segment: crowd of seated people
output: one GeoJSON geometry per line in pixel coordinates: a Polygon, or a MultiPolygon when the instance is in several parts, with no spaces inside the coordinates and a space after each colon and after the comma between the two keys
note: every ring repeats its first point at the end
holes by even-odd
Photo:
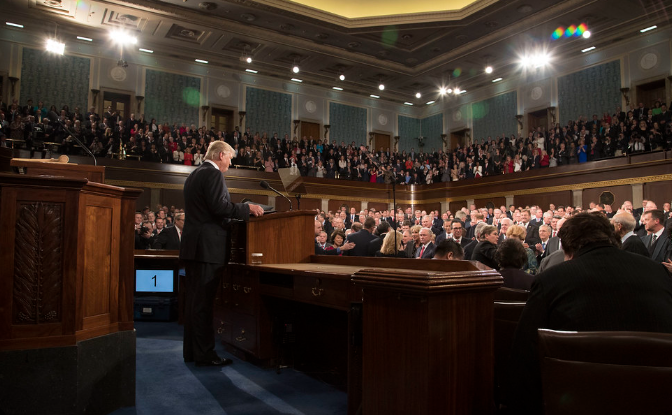
{"type": "MultiPolygon", "coordinates": [[[[445,258],[448,250],[452,259],[476,260],[493,269],[505,269],[505,287],[529,289],[535,275],[564,260],[558,232],[565,221],[584,210],[580,207],[550,205],[545,211],[538,206],[519,207],[481,208],[472,205],[455,212],[428,212],[410,209],[394,211],[369,209],[359,212],[344,206],[338,212],[318,212],[316,218],[316,246],[321,248],[319,254],[355,256],[387,256],[407,258],[434,258],[440,245],[440,257],[445,258]],[[348,242],[353,242],[356,246],[343,248],[348,242]],[[452,241],[449,247],[445,241],[452,241]]],[[[632,202],[626,201],[617,211],[606,205],[591,203],[588,210],[609,218],[624,250],[644,255],[665,266],[672,272],[670,233],[672,215],[669,202],[664,203],[660,210],[654,202],[645,200],[641,209],[633,209],[632,202]]]]}
{"type": "Polygon", "coordinates": [[[92,108],[84,114],[76,107],[72,112],[67,105],[58,110],[53,104],[48,111],[41,101],[35,106],[30,99],[24,107],[14,103],[2,110],[2,136],[24,140],[30,149],[44,142],[59,143],[62,154],[83,153],[71,136],[76,134],[96,156],[130,156],[144,161],[193,165],[200,165],[211,141],[225,139],[237,152],[232,164],[270,172],[289,167],[298,175],[384,183],[393,180],[400,184],[426,184],[461,180],[579,163],[641,152],[672,148],[671,111],[659,101],[650,109],[641,104],[626,113],[618,106],[613,114],[593,115],[590,121],[581,116],[563,126],[557,124],[548,131],[540,127],[523,137],[512,134],[477,139],[474,144],[445,152],[441,150],[391,152],[389,148],[374,150],[359,146],[354,141],[320,140],[311,136],[302,138],[255,132],[249,126],[243,134],[237,129],[230,133],[193,125],[160,123],[131,113],[129,118],[123,119],[109,106],[101,116],[92,108]]]}

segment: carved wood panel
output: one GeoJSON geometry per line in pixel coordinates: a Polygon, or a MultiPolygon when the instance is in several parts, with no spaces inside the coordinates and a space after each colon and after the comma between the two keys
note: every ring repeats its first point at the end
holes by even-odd
{"type": "Polygon", "coordinates": [[[60,322],[62,318],[62,302],[63,280],[62,257],[63,233],[63,205],[58,203],[31,202],[33,203],[19,203],[17,207],[17,221],[15,227],[13,306],[12,316],[13,324],[34,324],[60,322]]]}

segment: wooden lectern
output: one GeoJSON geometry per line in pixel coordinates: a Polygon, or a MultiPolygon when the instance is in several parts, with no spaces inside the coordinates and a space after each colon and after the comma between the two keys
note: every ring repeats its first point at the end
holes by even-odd
{"type": "Polygon", "coordinates": [[[67,156],[60,156],[65,159],[65,163],[55,159],[35,159],[15,158],[11,160],[11,166],[23,169],[25,174],[36,176],[44,175],[65,177],[66,178],[87,178],[90,182],[105,183],[105,166],[81,165],[67,162],[67,156]]]}
{"type": "Polygon", "coordinates": [[[135,200],[142,190],[116,187],[74,178],[9,174],[0,174],[0,233],[3,239],[3,248],[0,252],[0,356],[0,400],[8,413],[106,413],[123,406],[133,406],[135,399],[135,336],[133,322],[133,301],[134,285],[133,264],[135,200]]]}

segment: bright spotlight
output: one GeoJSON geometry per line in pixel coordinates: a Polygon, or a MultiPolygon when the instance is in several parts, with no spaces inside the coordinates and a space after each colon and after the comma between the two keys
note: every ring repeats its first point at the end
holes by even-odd
{"type": "Polygon", "coordinates": [[[585,31],[584,31],[582,35],[583,37],[583,38],[587,39],[591,37],[591,32],[587,30],[585,31]]]}
{"type": "Polygon", "coordinates": [[[299,73],[300,69],[299,67],[295,65],[292,69],[293,73],[299,73]]]}
{"type": "Polygon", "coordinates": [[[448,94],[453,93],[453,89],[452,88],[448,88],[446,91],[448,94]]]}
{"type": "Polygon", "coordinates": [[[447,91],[448,90],[444,87],[441,87],[439,90],[440,95],[445,95],[447,91]]]}
{"type": "Polygon", "coordinates": [[[137,37],[132,36],[125,32],[119,30],[115,30],[110,33],[110,37],[114,42],[122,45],[129,44],[137,44],[137,37]]]}
{"type": "Polygon", "coordinates": [[[343,81],[345,80],[345,75],[343,74],[342,73],[339,77],[340,80],[343,81]]]}
{"type": "Polygon", "coordinates": [[[419,92],[418,91],[415,95],[415,97],[419,99],[420,97],[421,99],[422,94],[419,92]]]}
{"type": "Polygon", "coordinates": [[[537,68],[545,66],[549,64],[551,59],[550,60],[550,56],[546,53],[542,53],[538,55],[537,54],[535,61],[535,67],[537,68]]]}
{"type": "Polygon", "coordinates": [[[385,89],[385,85],[381,83],[378,87],[381,91],[385,89]]]}
{"type": "Polygon", "coordinates": [[[251,57],[247,57],[246,60],[247,63],[252,63],[252,59],[251,57]]]}
{"type": "Polygon", "coordinates": [[[485,72],[488,74],[491,74],[493,72],[493,68],[492,66],[488,66],[485,68],[485,72]]]}
{"type": "Polygon", "coordinates": [[[455,95],[459,95],[461,92],[459,88],[455,88],[454,91],[455,95]]]}
{"type": "Polygon", "coordinates": [[[46,50],[49,52],[60,55],[63,55],[65,46],[64,43],[62,43],[52,39],[48,39],[46,45],[46,50]]]}

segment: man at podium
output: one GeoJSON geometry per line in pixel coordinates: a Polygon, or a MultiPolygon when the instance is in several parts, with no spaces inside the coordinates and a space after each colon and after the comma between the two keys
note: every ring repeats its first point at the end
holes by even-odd
{"type": "Polygon", "coordinates": [[[219,357],[214,350],[213,311],[216,290],[228,259],[227,225],[231,219],[249,220],[250,215],[257,216],[263,215],[263,207],[252,204],[232,203],[223,175],[229,168],[234,151],[229,145],[222,141],[214,141],[208,148],[204,163],[190,174],[184,185],[185,220],[180,247],[180,259],[185,262],[185,316],[183,350],[184,362],[194,362],[199,366],[223,366],[231,363],[231,360],[219,357]]]}

